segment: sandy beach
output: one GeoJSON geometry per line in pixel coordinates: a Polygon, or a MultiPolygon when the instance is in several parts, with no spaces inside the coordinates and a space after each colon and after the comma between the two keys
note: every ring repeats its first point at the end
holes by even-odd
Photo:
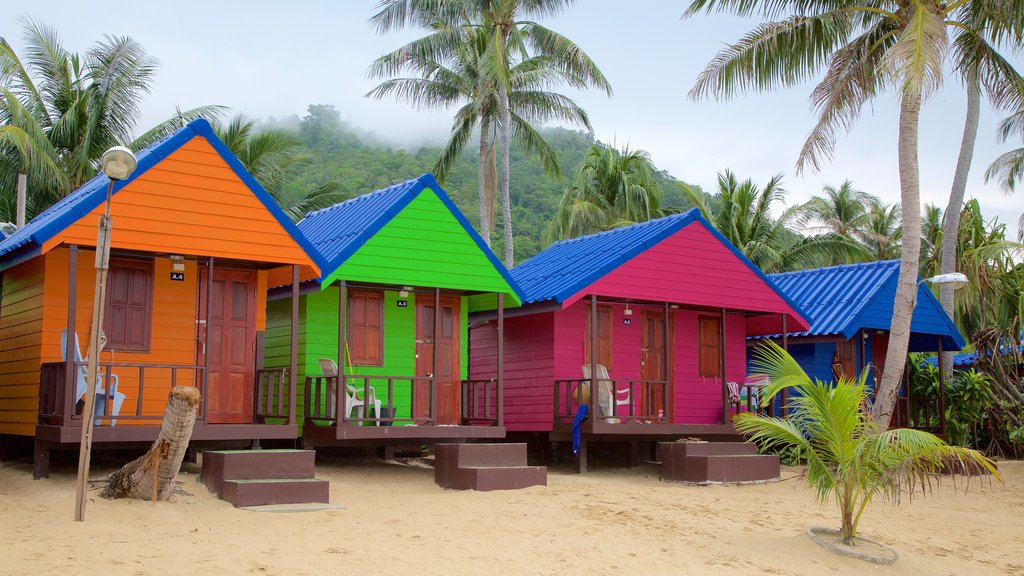
{"type": "MultiPolygon", "coordinates": [[[[660,481],[655,463],[628,470],[618,462],[593,461],[590,474],[574,475],[567,464],[551,468],[546,487],[489,493],[446,491],[434,485],[432,469],[368,459],[318,457],[317,475],[330,481],[331,502],[343,508],[299,513],[264,513],[237,509],[213,496],[197,480],[198,466],[187,463],[178,479],[188,494],[160,503],[100,499],[95,488],[90,493],[86,524],[73,522],[75,463],[56,462],[49,479],[33,481],[29,462],[0,463],[0,532],[7,543],[0,572],[13,575],[58,572],[69,574],[339,574],[720,574],[837,575],[848,574],[953,575],[1024,574],[1024,462],[1002,462],[1005,484],[974,480],[965,495],[962,482],[945,480],[928,498],[917,497],[897,508],[879,500],[861,522],[861,534],[895,548],[902,557],[892,566],[878,566],[834,555],[812,543],[802,532],[807,525],[838,526],[835,512],[817,507],[797,468],[783,468],[783,481],[762,485],[696,487],[660,481]]],[[[101,479],[117,467],[105,459],[94,465],[92,478],[101,479]]]]}

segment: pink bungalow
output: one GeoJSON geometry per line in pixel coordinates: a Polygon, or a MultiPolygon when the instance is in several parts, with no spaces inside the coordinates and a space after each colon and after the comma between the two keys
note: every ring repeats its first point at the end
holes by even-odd
{"type": "Polygon", "coordinates": [[[523,307],[506,311],[504,345],[496,341],[494,313],[478,315],[471,335],[470,370],[482,377],[496,366],[496,353],[504,359],[504,422],[509,433],[546,433],[551,441],[571,440],[575,420],[581,436],[579,466],[585,470],[588,440],[667,441],[689,436],[723,439],[737,435],[730,422],[730,405],[745,388],[746,336],[807,330],[808,324],[797,309],[762,272],[693,209],[685,213],[558,243],[513,269],[510,274],[522,289],[523,307]],[[590,373],[598,376],[598,405],[590,404],[590,373]]]}

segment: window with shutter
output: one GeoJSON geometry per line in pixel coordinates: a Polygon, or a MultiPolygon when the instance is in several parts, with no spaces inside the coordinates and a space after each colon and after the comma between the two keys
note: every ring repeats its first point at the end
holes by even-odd
{"type": "Polygon", "coordinates": [[[111,260],[109,265],[106,298],[107,308],[104,320],[104,328],[107,339],[106,349],[121,351],[150,352],[153,288],[153,262],[126,260],[111,260]]]}
{"type": "Polygon", "coordinates": [[[381,292],[358,290],[351,290],[349,294],[349,325],[350,361],[353,365],[370,366],[382,366],[384,353],[383,336],[383,296],[381,292]]]}
{"type": "Polygon", "coordinates": [[[714,316],[699,316],[699,375],[703,377],[721,377],[721,318],[714,316]]]}

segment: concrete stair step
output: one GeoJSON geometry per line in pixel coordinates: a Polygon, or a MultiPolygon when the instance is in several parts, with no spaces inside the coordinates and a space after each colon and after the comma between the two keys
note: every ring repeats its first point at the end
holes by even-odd
{"type": "Polygon", "coordinates": [[[465,443],[463,444],[440,444],[435,447],[435,458],[441,457],[454,461],[455,465],[462,467],[488,467],[521,466],[527,463],[527,447],[525,443],[465,443]]]}
{"type": "Polygon", "coordinates": [[[660,446],[663,451],[667,445],[670,450],[681,452],[683,456],[706,456],[729,455],[757,455],[757,448],[755,444],[748,442],[675,442],[671,443],[661,443],[660,446]]]}
{"type": "Polygon", "coordinates": [[[547,474],[546,466],[517,466],[515,467],[462,467],[437,482],[441,487],[450,489],[486,491],[519,489],[537,485],[546,486],[547,474]]]}
{"type": "Polygon", "coordinates": [[[689,456],[683,459],[677,459],[666,462],[663,458],[662,465],[662,480],[698,483],[720,483],[761,482],[778,479],[781,472],[779,457],[772,455],[758,455],[729,455],[689,456]]]}
{"type": "Polygon", "coordinates": [[[313,478],[315,474],[315,450],[220,450],[203,452],[200,479],[209,489],[219,496],[223,493],[223,485],[226,480],[240,480],[270,478],[292,479],[313,478]]]}
{"type": "Polygon", "coordinates": [[[221,497],[237,507],[270,505],[274,504],[329,503],[329,481],[309,478],[284,478],[275,479],[225,480],[223,484],[223,493],[221,497]]]}

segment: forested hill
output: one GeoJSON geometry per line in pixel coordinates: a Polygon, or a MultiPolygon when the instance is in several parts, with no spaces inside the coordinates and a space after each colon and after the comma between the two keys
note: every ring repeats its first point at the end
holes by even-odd
{"type": "MultiPolygon", "coordinates": [[[[340,115],[332,106],[313,105],[305,117],[269,121],[264,125],[296,130],[314,161],[304,169],[304,175],[292,185],[294,190],[305,190],[333,181],[338,182],[348,197],[363,194],[430,172],[442,146],[426,146],[413,151],[389,145],[380,137],[341,120],[340,115]]],[[[510,162],[511,183],[510,188],[517,264],[543,249],[543,234],[574,171],[586,152],[595,142],[593,136],[588,133],[560,128],[545,128],[540,131],[548,143],[557,153],[564,176],[559,182],[545,176],[538,161],[513,146],[510,162]]],[[[479,231],[476,143],[474,139],[447,179],[444,189],[479,231]]],[[[672,178],[662,172],[666,207],[685,209],[692,207],[672,178]]],[[[502,239],[501,217],[498,213],[492,244],[497,254],[501,257],[502,239]]]]}

